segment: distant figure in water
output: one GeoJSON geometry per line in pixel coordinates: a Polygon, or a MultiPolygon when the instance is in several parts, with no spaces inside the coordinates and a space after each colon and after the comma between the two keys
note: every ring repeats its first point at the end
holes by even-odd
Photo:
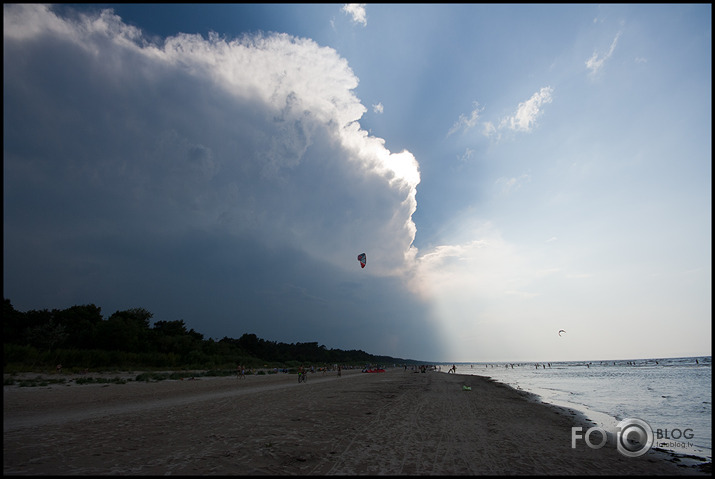
{"type": "Polygon", "coordinates": [[[698,360],[696,358],[696,364],[699,364],[698,360]]]}
{"type": "Polygon", "coordinates": [[[456,373],[456,366],[454,363],[453,365],[448,371],[448,373],[456,373]]]}

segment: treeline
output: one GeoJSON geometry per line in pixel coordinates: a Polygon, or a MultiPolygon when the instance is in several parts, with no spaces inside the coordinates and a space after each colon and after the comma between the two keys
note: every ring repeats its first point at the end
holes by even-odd
{"type": "Polygon", "coordinates": [[[342,364],[360,365],[369,363],[378,364],[407,363],[411,365],[414,361],[386,356],[375,356],[360,350],[329,349],[315,342],[290,344],[261,339],[254,334],[244,334],[238,339],[225,337],[217,342],[192,329],[187,330],[184,320],[158,321],[151,325],[152,313],[142,308],[135,308],[116,312],[104,319],[100,308],[92,304],[72,307],[65,309],[17,311],[8,299],[4,299],[3,312],[3,340],[4,370],[11,369],[15,371],[53,368],[57,364],[63,364],[64,370],[105,369],[211,369],[234,368],[239,364],[249,367],[291,367],[303,364],[319,365],[342,364]]]}

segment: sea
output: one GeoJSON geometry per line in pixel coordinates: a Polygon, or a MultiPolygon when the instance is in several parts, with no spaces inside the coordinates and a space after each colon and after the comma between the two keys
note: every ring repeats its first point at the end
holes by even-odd
{"type": "MultiPolygon", "coordinates": [[[[712,377],[711,356],[696,357],[535,363],[456,363],[456,374],[470,374],[489,377],[497,381],[534,394],[543,402],[565,407],[582,413],[599,427],[613,434],[619,422],[628,419],[640,419],[649,425],[653,433],[653,447],[710,462],[712,461],[712,377]]],[[[447,373],[452,364],[439,364],[440,372],[447,373]]]]}

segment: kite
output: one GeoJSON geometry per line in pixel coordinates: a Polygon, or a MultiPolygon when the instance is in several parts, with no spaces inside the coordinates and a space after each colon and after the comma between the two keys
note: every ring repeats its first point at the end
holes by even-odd
{"type": "Polygon", "coordinates": [[[560,337],[562,332],[565,333],[566,331],[562,329],[563,330],[559,330],[558,334],[560,337]]]}
{"type": "Polygon", "coordinates": [[[364,253],[360,253],[357,258],[360,263],[362,269],[363,268],[366,266],[366,254],[364,253]]]}

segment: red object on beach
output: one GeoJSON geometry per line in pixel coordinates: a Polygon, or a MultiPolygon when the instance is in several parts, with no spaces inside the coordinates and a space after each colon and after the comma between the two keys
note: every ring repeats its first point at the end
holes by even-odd
{"type": "Polygon", "coordinates": [[[383,369],[368,369],[370,370],[365,370],[365,372],[370,373],[374,373],[385,372],[385,370],[383,369]]]}

